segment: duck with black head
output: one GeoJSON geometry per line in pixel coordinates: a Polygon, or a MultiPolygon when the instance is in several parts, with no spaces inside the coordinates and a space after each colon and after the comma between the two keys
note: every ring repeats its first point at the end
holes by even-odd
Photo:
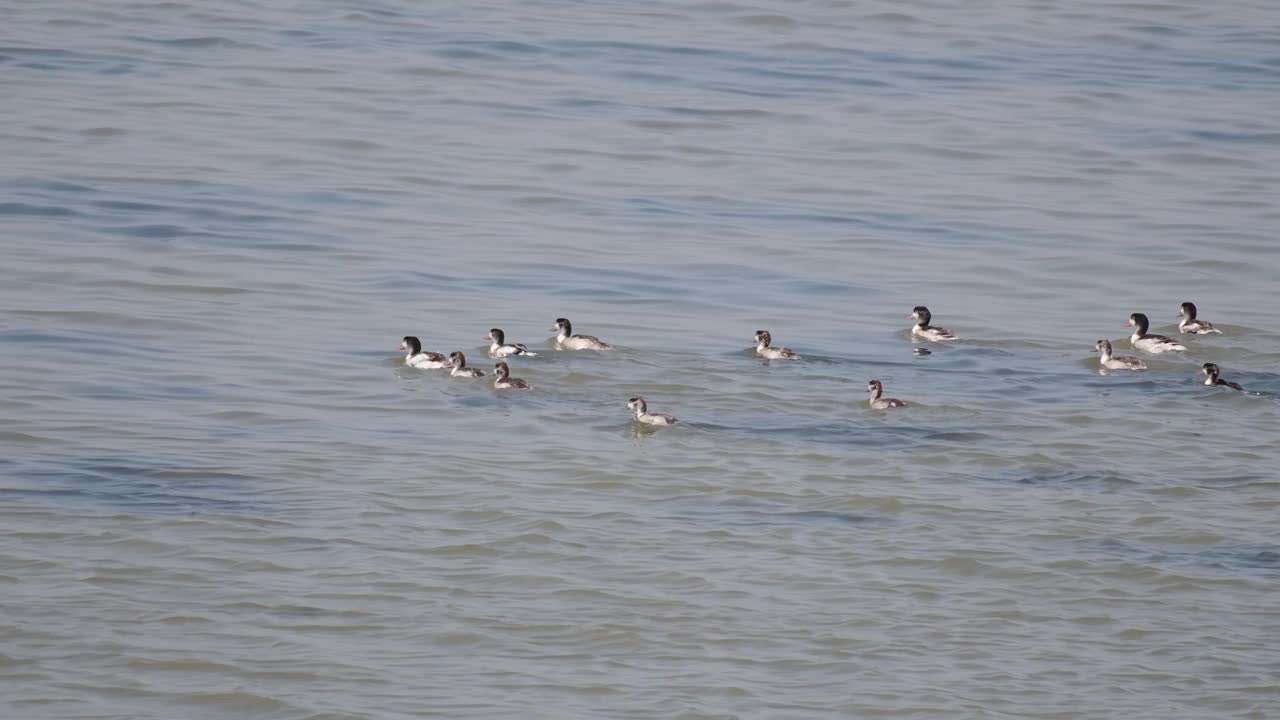
{"type": "Polygon", "coordinates": [[[505,343],[505,332],[498,328],[492,328],[487,337],[491,342],[488,353],[491,358],[501,358],[513,356],[537,357],[537,353],[529,350],[526,345],[518,343],[505,343]]]}
{"type": "Polygon", "coordinates": [[[925,306],[916,306],[907,318],[916,320],[911,332],[914,339],[936,342],[952,341],[957,339],[953,333],[944,328],[931,325],[931,311],[925,306]]]}
{"type": "Polygon", "coordinates": [[[1154,354],[1186,351],[1185,346],[1166,336],[1148,333],[1149,321],[1146,315],[1142,313],[1132,313],[1126,325],[1135,328],[1130,338],[1132,347],[1138,350],[1154,354]]]}
{"type": "Polygon", "coordinates": [[[424,369],[439,369],[449,367],[449,360],[441,353],[423,351],[420,340],[415,336],[403,336],[400,349],[407,351],[405,362],[407,366],[424,369]]]}
{"type": "Polygon", "coordinates": [[[558,318],[555,325],[548,330],[557,333],[555,340],[559,347],[566,350],[592,350],[601,351],[613,349],[611,345],[602,341],[595,336],[574,334],[571,322],[565,318],[558,318]]]}
{"type": "Polygon", "coordinates": [[[1191,302],[1183,302],[1180,307],[1180,315],[1179,329],[1182,334],[1223,334],[1209,322],[1197,319],[1197,306],[1191,302]]]}

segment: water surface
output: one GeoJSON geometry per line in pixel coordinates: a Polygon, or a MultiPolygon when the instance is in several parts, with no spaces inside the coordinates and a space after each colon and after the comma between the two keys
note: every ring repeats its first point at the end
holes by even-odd
{"type": "Polygon", "coordinates": [[[1264,3],[617,2],[257,4],[217,0],[204,3],[24,3],[8,8],[0,35],[0,238],[0,706],[9,718],[648,718],[811,717],[1268,718],[1280,699],[1277,428],[1280,348],[1271,301],[1280,264],[1275,200],[1280,182],[1280,11],[1264,3]],[[536,387],[525,396],[402,366],[395,349],[406,333],[480,364],[489,327],[546,352],[513,368],[536,387]],[[1129,354],[1124,319],[1139,310],[1169,333],[1184,299],[1225,330],[1138,375],[1099,376],[1092,345],[1105,337],[1129,354]],[[620,347],[611,354],[553,352],[544,331],[559,315],[620,347]],[[904,316],[922,303],[963,341],[914,356],[904,316]],[[623,405],[636,393],[685,422],[667,431],[636,431],[623,405]],[[767,366],[744,349],[760,327],[807,359],[767,366]],[[893,414],[867,411],[863,387],[873,377],[914,407],[893,414]],[[1243,395],[1196,384],[1203,361],[1261,394],[1243,395]]]}

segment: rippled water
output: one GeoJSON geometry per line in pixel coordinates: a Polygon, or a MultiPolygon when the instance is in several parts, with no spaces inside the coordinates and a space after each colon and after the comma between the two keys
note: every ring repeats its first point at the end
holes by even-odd
{"type": "Polygon", "coordinates": [[[19,3],[0,10],[0,238],[0,715],[13,718],[184,718],[1273,717],[1280,698],[1277,402],[1280,144],[1280,10],[1272,3],[595,2],[262,4],[216,0],[203,3],[19,3]],[[403,365],[394,349],[406,333],[481,364],[489,327],[541,349],[558,315],[620,346],[611,354],[548,352],[514,366],[536,389],[521,396],[403,365]],[[1124,338],[1127,315],[1142,310],[1168,333],[1184,299],[1225,330],[1138,375],[1099,376],[1093,341],[1124,338]],[[916,357],[902,316],[922,302],[964,341],[916,357]],[[635,430],[623,404],[636,393],[685,423],[656,433],[635,430]],[[759,327],[807,359],[765,366],[744,350],[759,327]],[[873,376],[914,407],[891,414],[866,410],[863,386],[873,376]],[[1260,394],[1244,395],[1196,384],[1206,359],[1260,394]]]}

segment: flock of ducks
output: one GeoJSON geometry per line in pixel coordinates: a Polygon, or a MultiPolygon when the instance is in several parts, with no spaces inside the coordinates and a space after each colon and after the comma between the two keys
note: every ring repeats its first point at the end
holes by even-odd
{"type": "MultiPolygon", "coordinates": [[[[1135,349],[1154,354],[1186,351],[1187,347],[1173,338],[1149,333],[1149,320],[1144,313],[1133,313],[1126,324],[1134,329],[1129,341],[1135,349]]],[[[1147,369],[1145,362],[1134,356],[1115,356],[1110,341],[1098,340],[1094,348],[1100,352],[1100,364],[1103,370],[1121,370],[1138,371],[1147,369]]],[[[1179,333],[1200,335],[1223,334],[1211,323],[1197,318],[1197,306],[1191,302],[1183,302],[1180,307],[1179,333]]],[[[1204,385],[1224,387],[1243,392],[1243,387],[1237,383],[1222,378],[1220,369],[1215,363],[1207,362],[1201,366],[1201,374],[1205,376],[1204,385]]]]}
{"type": "MultiPolygon", "coordinates": [[[[447,369],[452,377],[475,378],[486,376],[483,370],[467,366],[464,352],[456,351],[447,355],[423,350],[419,338],[405,335],[400,349],[406,351],[405,364],[411,367],[425,369],[447,369]]],[[[499,389],[529,390],[533,387],[523,379],[511,377],[510,368],[505,358],[538,356],[524,344],[507,342],[504,331],[495,327],[488,332],[489,357],[499,360],[494,366],[494,388],[499,389]]],[[[1149,319],[1144,313],[1133,313],[1125,325],[1134,329],[1129,339],[1133,348],[1151,354],[1187,351],[1186,346],[1172,338],[1149,333],[1149,319]]],[[[558,349],[572,351],[609,351],[614,347],[594,336],[575,334],[568,318],[558,318],[548,332],[555,332],[555,344],[558,349]]],[[[957,335],[944,328],[933,325],[931,312],[926,306],[916,306],[907,318],[916,322],[911,329],[912,340],[919,342],[947,342],[957,340],[957,335]]],[[[1104,339],[1096,341],[1095,348],[1100,354],[1101,370],[1141,371],[1147,369],[1147,364],[1137,357],[1114,355],[1111,343],[1104,339]]],[[[760,330],[754,333],[756,355],[768,360],[802,360],[801,356],[789,348],[773,346],[770,331],[760,330]]],[[[1185,334],[1222,334],[1211,323],[1197,318],[1195,303],[1183,302],[1180,308],[1179,332],[1185,334]]],[[[672,415],[649,412],[646,400],[639,396],[628,399],[627,406],[638,423],[655,426],[675,425],[679,420],[672,415]]],[[[868,381],[869,407],[879,410],[907,407],[907,403],[895,398],[883,398],[883,385],[879,379],[868,381]]],[[[1222,378],[1220,369],[1215,363],[1204,363],[1200,371],[1205,377],[1204,384],[1244,391],[1243,386],[1222,378]]],[[[928,350],[916,349],[917,354],[929,354],[928,350]]]]}

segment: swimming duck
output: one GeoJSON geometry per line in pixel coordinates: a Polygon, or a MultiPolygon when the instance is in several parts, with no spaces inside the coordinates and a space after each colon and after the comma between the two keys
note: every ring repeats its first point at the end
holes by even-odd
{"type": "Polygon", "coordinates": [[[1112,344],[1107,340],[1103,339],[1096,342],[1095,349],[1101,352],[1100,363],[1102,368],[1114,370],[1143,370],[1147,368],[1146,364],[1138,358],[1130,356],[1112,356],[1112,344]]]}
{"type": "Polygon", "coordinates": [[[536,353],[531,351],[523,344],[516,343],[508,344],[505,343],[505,333],[500,329],[494,328],[489,331],[488,337],[491,341],[489,352],[490,358],[502,358],[517,355],[521,355],[531,357],[536,357],[536,353]]]}
{"type": "Polygon", "coordinates": [[[451,365],[450,375],[456,377],[467,377],[472,378],[484,376],[484,372],[478,368],[466,367],[466,362],[464,354],[458,350],[449,354],[449,358],[451,365]]]}
{"type": "Polygon", "coordinates": [[[1126,325],[1134,327],[1134,331],[1131,336],[1131,345],[1136,349],[1155,354],[1170,352],[1178,352],[1187,350],[1185,346],[1165,336],[1148,334],[1149,321],[1146,315],[1142,313],[1132,313],[1126,325]]]}
{"type": "Polygon", "coordinates": [[[869,402],[871,409],[878,409],[901,408],[908,406],[905,402],[894,398],[882,398],[883,388],[881,381],[877,380],[870,380],[867,385],[867,389],[870,395],[869,402]]]}
{"type": "Polygon", "coordinates": [[[916,306],[906,319],[914,319],[916,323],[912,330],[913,337],[936,342],[949,341],[957,339],[953,333],[943,328],[930,325],[931,313],[926,306],[916,306]]]}
{"type": "Polygon", "coordinates": [[[634,397],[629,399],[626,406],[634,412],[635,420],[641,423],[659,426],[666,426],[673,425],[678,422],[678,419],[671,415],[651,413],[647,412],[647,404],[644,398],[640,397],[634,397]]]}
{"type": "Polygon", "coordinates": [[[1192,334],[1221,334],[1221,331],[1215,328],[1211,323],[1197,319],[1197,309],[1195,304],[1191,302],[1183,302],[1180,307],[1180,316],[1179,329],[1181,333],[1192,334]]]}
{"type": "Polygon", "coordinates": [[[770,331],[764,330],[755,331],[754,338],[757,344],[755,350],[758,355],[767,359],[790,360],[800,359],[802,357],[788,348],[774,347],[770,347],[771,339],[770,331]]]}
{"type": "Polygon", "coordinates": [[[1239,391],[1244,391],[1243,387],[1237,383],[1225,380],[1220,377],[1220,369],[1215,363],[1204,363],[1201,371],[1206,377],[1204,384],[1207,386],[1221,386],[1230,388],[1239,391]]]}
{"type": "Polygon", "coordinates": [[[511,378],[508,364],[505,362],[497,362],[494,368],[495,376],[494,387],[498,389],[514,389],[527,390],[532,388],[527,381],[517,378],[511,378]]]}
{"type": "Polygon", "coordinates": [[[428,369],[436,369],[449,367],[448,359],[440,353],[422,351],[420,339],[415,336],[404,336],[400,349],[408,351],[405,360],[406,365],[417,368],[428,369]]]}
{"type": "Polygon", "coordinates": [[[549,331],[557,332],[556,340],[560,347],[567,350],[609,350],[613,347],[594,336],[586,335],[577,335],[572,333],[572,326],[569,320],[565,318],[558,318],[554,327],[549,329],[549,331]]]}

